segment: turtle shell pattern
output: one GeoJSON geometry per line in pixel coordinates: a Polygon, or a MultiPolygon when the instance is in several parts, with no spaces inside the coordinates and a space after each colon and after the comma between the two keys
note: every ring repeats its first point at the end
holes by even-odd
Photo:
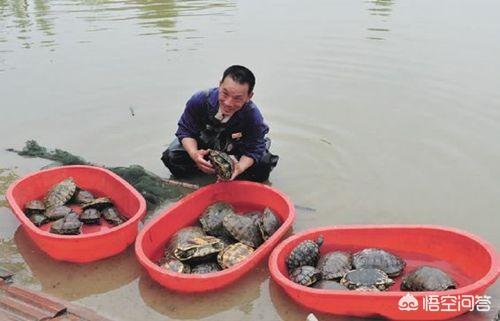
{"type": "Polygon", "coordinates": [[[446,273],[438,268],[427,266],[421,266],[414,270],[404,277],[401,286],[401,290],[406,291],[443,291],[451,289],[455,289],[457,286],[456,282],[446,273]]]}
{"type": "Polygon", "coordinates": [[[305,286],[309,286],[313,284],[321,279],[321,272],[313,266],[301,266],[292,270],[290,274],[290,279],[294,282],[305,286]]]}
{"type": "Polygon", "coordinates": [[[79,221],[77,213],[71,212],[67,216],[56,221],[51,225],[50,232],[55,234],[70,235],[75,235],[81,233],[81,227],[83,223],[79,221]]]}
{"type": "Polygon", "coordinates": [[[357,289],[368,290],[372,289],[381,290],[381,291],[385,290],[395,282],[388,277],[388,276],[384,271],[377,269],[357,269],[347,272],[340,281],[340,285],[341,284],[352,290],[357,289]]]}
{"type": "Polygon", "coordinates": [[[320,257],[317,264],[317,268],[321,271],[323,280],[338,280],[344,276],[348,272],[352,269],[352,256],[350,253],[341,251],[333,251],[335,252],[330,252],[320,257]]]}
{"type": "Polygon", "coordinates": [[[181,261],[199,261],[206,260],[218,254],[226,245],[219,239],[215,237],[211,236],[202,236],[189,239],[182,243],[178,244],[177,248],[174,251],[174,256],[181,261]]]}
{"type": "Polygon", "coordinates": [[[217,202],[207,207],[199,219],[201,225],[203,229],[206,234],[218,237],[221,236],[230,236],[229,232],[224,228],[223,223],[223,219],[226,215],[230,214],[234,214],[234,209],[230,204],[223,202],[217,202]]]}
{"type": "Polygon", "coordinates": [[[320,247],[323,242],[323,238],[324,237],[320,236],[316,241],[310,240],[304,240],[293,249],[286,259],[286,264],[289,271],[301,266],[316,266],[318,260],[320,255],[320,247]]]}
{"type": "Polygon", "coordinates": [[[75,193],[77,188],[73,178],[70,177],[66,179],[53,186],[45,197],[44,202],[47,209],[53,208],[59,206],[66,204],[73,196],[75,193]]]}
{"type": "Polygon", "coordinates": [[[85,224],[92,225],[98,225],[100,224],[101,212],[94,208],[88,208],[82,212],[79,219],[85,224]]]}
{"type": "Polygon", "coordinates": [[[266,207],[264,210],[262,217],[258,220],[258,224],[263,240],[266,240],[274,234],[279,228],[281,224],[277,217],[276,216],[270,209],[266,207]]]}
{"type": "Polygon", "coordinates": [[[223,180],[229,180],[231,177],[234,170],[234,165],[232,160],[229,155],[223,152],[214,150],[209,150],[208,158],[212,165],[218,177],[223,180]]]}
{"type": "Polygon", "coordinates": [[[202,263],[191,267],[191,274],[203,274],[221,271],[221,267],[215,262],[209,262],[205,263],[202,263]]]}
{"type": "Polygon", "coordinates": [[[72,212],[72,210],[71,208],[67,206],[62,205],[53,208],[49,208],[45,213],[45,214],[49,220],[57,220],[62,218],[72,212]]]}
{"type": "Polygon", "coordinates": [[[223,225],[226,230],[231,234],[231,236],[240,242],[254,248],[256,248],[263,243],[262,237],[258,227],[251,218],[244,215],[229,214],[224,217],[223,221],[223,225]]]}
{"type": "Polygon", "coordinates": [[[251,247],[242,243],[235,243],[224,248],[217,256],[217,260],[220,266],[224,269],[228,268],[235,265],[249,257],[255,250],[251,247]]]}
{"type": "Polygon", "coordinates": [[[187,273],[187,274],[191,273],[191,269],[189,265],[184,263],[177,259],[172,257],[165,257],[160,260],[159,265],[161,268],[179,273],[187,273]]]}
{"type": "Polygon", "coordinates": [[[113,203],[112,202],[109,198],[105,197],[99,197],[101,198],[97,198],[89,202],[82,205],[82,209],[84,210],[90,208],[94,208],[98,210],[103,210],[110,207],[113,207],[113,203]]]}
{"type": "Polygon", "coordinates": [[[40,200],[30,200],[32,201],[28,201],[25,205],[24,213],[28,216],[32,215],[33,214],[43,214],[46,208],[45,209],[45,204],[40,200]]]}
{"type": "Polygon", "coordinates": [[[344,286],[339,283],[339,282],[331,280],[321,280],[313,284],[312,288],[331,290],[349,290],[344,286]]]}
{"type": "Polygon", "coordinates": [[[128,220],[128,218],[124,216],[114,207],[107,207],[101,211],[101,216],[109,223],[115,226],[122,224],[128,220]]]}
{"type": "Polygon", "coordinates": [[[397,276],[401,274],[406,264],[403,259],[393,254],[381,249],[375,248],[367,248],[358,252],[353,255],[353,267],[356,269],[371,269],[369,268],[379,269],[385,272],[389,277],[393,277],[397,276]]]}

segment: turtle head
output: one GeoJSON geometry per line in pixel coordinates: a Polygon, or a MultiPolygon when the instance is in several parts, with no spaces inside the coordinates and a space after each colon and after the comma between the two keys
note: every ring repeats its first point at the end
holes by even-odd
{"type": "Polygon", "coordinates": [[[324,237],[321,235],[320,235],[315,242],[318,246],[319,247],[321,247],[322,243],[323,245],[324,237]]]}

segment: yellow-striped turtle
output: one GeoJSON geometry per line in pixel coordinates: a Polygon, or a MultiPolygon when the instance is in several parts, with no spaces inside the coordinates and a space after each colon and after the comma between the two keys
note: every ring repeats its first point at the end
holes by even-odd
{"type": "Polygon", "coordinates": [[[323,243],[323,236],[319,236],[316,241],[309,240],[305,240],[295,247],[287,257],[286,262],[289,271],[301,266],[316,266],[318,260],[320,255],[319,251],[320,247],[323,243]]]}
{"type": "Polygon", "coordinates": [[[76,191],[77,187],[72,177],[66,179],[53,186],[45,197],[44,200],[45,207],[48,209],[57,207],[65,204],[72,198],[76,191]]]}
{"type": "Polygon", "coordinates": [[[29,201],[25,204],[24,213],[28,216],[35,214],[44,214],[46,207],[45,209],[45,204],[40,200],[32,200],[30,201],[29,201]]]}
{"type": "Polygon", "coordinates": [[[79,221],[78,216],[75,212],[71,212],[63,218],[56,221],[51,225],[50,232],[55,234],[70,235],[75,235],[81,233],[81,227],[83,223],[79,221]]]}
{"type": "Polygon", "coordinates": [[[352,270],[346,273],[340,281],[340,284],[346,286],[348,289],[355,290],[357,289],[367,291],[373,290],[377,290],[384,291],[395,282],[388,277],[388,276],[384,271],[377,269],[370,268],[366,269],[360,269],[352,270]]]}
{"type": "Polygon", "coordinates": [[[406,264],[402,258],[386,251],[381,249],[375,248],[367,248],[358,252],[353,255],[353,260],[352,264],[355,269],[379,269],[385,272],[389,277],[393,277],[397,276],[401,274],[406,264]]]}
{"type": "Polygon", "coordinates": [[[101,216],[101,212],[94,208],[88,208],[82,212],[79,218],[82,223],[89,225],[99,225],[101,224],[100,220],[101,216]]]}
{"type": "Polygon", "coordinates": [[[191,269],[189,265],[184,263],[177,259],[173,257],[163,257],[158,263],[159,266],[164,269],[173,271],[179,273],[187,273],[187,274],[191,273],[191,269]]]}
{"type": "Polygon", "coordinates": [[[323,280],[338,280],[344,276],[348,272],[352,269],[352,255],[349,253],[341,251],[334,251],[326,254],[320,257],[317,264],[317,268],[321,271],[323,280]]]}
{"type": "Polygon", "coordinates": [[[306,286],[310,286],[321,279],[321,272],[313,266],[306,266],[308,265],[304,266],[297,267],[292,270],[290,274],[290,278],[293,282],[306,286]]]}
{"type": "Polygon", "coordinates": [[[403,278],[401,285],[401,290],[406,291],[443,291],[451,289],[455,289],[457,286],[456,282],[446,273],[438,268],[427,266],[421,266],[411,272],[403,278]]]}
{"type": "Polygon", "coordinates": [[[198,262],[203,262],[209,260],[217,255],[225,246],[224,242],[217,238],[212,236],[201,236],[188,239],[184,242],[179,243],[175,249],[173,253],[175,257],[181,261],[198,262]]]}
{"type": "Polygon", "coordinates": [[[107,197],[100,197],[88,202],[83,204],[82,207],[83,210],[90,208],[94,208],[98,210],[103,210],[110,207],[113,207],[113,202],[107,197]]]}
{"type": "Polygon", "coordinates": [[[129,219],[123,215],[114,207],[108,207],[101,210],[101,217],[103,218],[109,223],[116,226],[121,224],[127,221],[129,219]]]}
{"type": "Polygon", "coordinates": [[[215,150],[209,150],[208,158],[214,169],[218,177],[223,180],[229,180],[231,177],[234,170],[234,165],[232,160],[229,155],[223,152],[215,150]]]}
{"type": "Polygon", "coordinates": [[[255,250],[251,247],[242,243],[238,242],[239,243],[232,244],[226,247],[218,253],[217,260],[220,266],[224,269],[230,268],[231,266],[235,265],[244,260],[248,258],[255,250]]]}
{"type": "Polygon", "coordinates": [[[80,189],[77,189],[77,190],[74,196],[74,202],[79,204],[83,204],[91,202],[96,199],[95,198],[94,195],[88,191],[80,189]]]}

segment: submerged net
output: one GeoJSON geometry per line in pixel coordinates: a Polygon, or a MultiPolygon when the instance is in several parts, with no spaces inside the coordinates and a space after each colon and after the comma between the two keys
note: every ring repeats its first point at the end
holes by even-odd
{"type": "MultiPolygon", "coordinates": [[[[167,200],[175,200],[189,192],[184,188],[170,185],[162,178],[138,165],[131,165],[127,167],[105,167],[118,175],[124,179],[134,187],[146,199],[148,210],[153,210],[167,200]]],[[[11,149],[7,149],[22,156],[35,157],[43,158],[57,162],[63,165],[96,165],[89,162],[80,157],[59,149],[52,150],[39,145],[35,140],[28,140],[21,151],[11,149]]]]}

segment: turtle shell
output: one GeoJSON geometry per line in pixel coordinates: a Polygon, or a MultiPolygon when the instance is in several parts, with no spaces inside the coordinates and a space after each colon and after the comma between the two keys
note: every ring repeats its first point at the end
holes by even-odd
{"type": "Polygon", "coordinates": [[[91,202],[95,200],[95,198],[93,194],[88,191],[84,190],[78,189],[75,194],[73,198],[74,202],[79,204],[83,204],[91,202]]]}
{"type": "Polygon", "coordinates": [[[109,223],[115,226],[122,224],[128,220],[128,218],[124,216],[114,207],[107,207],[101,211],[101,216],[109,223]]]}
{"type": "Polygon", "coordinates": [[[83,223],[79,221],[77,213],[71,212],[67,216],[56,221],[51,225],[50,232],[55,234],[70,235],[75,235],[81,233],[81,227],[83,223]]]}
{"type": "Polygon", "coordinates": [[[317,268],[321,271],[323,280],[338,280],[344,276],[348,272],[352,269],[352,255],[349,253],[341,251],[333,251],[335,252],[330,252],[320,257],[317,264],[317,268]]]}
{"type": "Polygon", "coordinates": [[[182,262],[175,258],[171,257],[163,257],[159,262],[158,264],[161,268],[179,273],[185,273],[189,274],[191,271],[191,269],[189,265],[182,262]]]}
{"type": "Polygon", "coordinates": [[[305,286],[309,286],[313,284],[321,279],[321,272],[313,266],[299,266],[301,267],[294,268],[290,274],[290,279],[294,282],[305,286]]]}
{"type": "Polygon", "coordinates": [[[79,218],[79,220],[85,224],[92,225],[100,225],[101,212],[94,208],[88,208],[82,212],[79,218]]]}
{"type": "Polygon", "coordinates": [[[209,235],[218,237],[225,236],[230,236],[229,232],[224,228],[223,223],[223,218],[228,214],[234,214],[234,210],[232,206],[225,202],[216,202],[206,208],[201,216],[200,215],[199,221],[205,233],[209,235]]]}
{"type": "Polygon", "coordinates": [[[206,235],[201,227],[195,226],[189,226],[179,230],[175,233],[167,244],[165,248],[164,253],[165,257],[173,256],[175,250],[179,245],[184,243],[188,240],[192,238],[201,237],[206,235]]]}
{"type": "Polygon", "coordinates": [[[356,269],[379,269],[385,272],[389,277],[393,277],[397,276],[401,274],[406,264],[403,259],[393,254],[381,249],[375,248],[367,248],[363,250],[358,252],[353,255],[353,267],[356,269]]]}
{"type": "Polygon", "coordinates": [[[251,218],[244,215],[229,214],[224,217],[223,221],[223,225],[226,230],[231,234],[231,236],[240,242],[254,248],[256,248],[263,243],[262,237],[258,227],[251,218]]]}
{"type": "Polygon", "coordinates": [[[28,201],[25,205],[24,213],[28,216],[32,215],[33,214],[43,214],[45,210],[45,204],[40,200],[30,200],[32,201],[28,201]]]}
{"type": "Polygon", "coordinates": [[[49,208],[45,213],[48,219],[53,221],[56,220],[60,219],[72,212],[71,208],[67,206],[62,205],[53,208],[49,208]]]}
{"type": "Polygon", "coordinates": [[[314,283],[312,287],[315,288],[319,289],[336,290],[349,290],[344,286],[339,283],[339,282],[331,280],[321,280],[315,283],[314,283]]]}
{"type": "Polygon", "coordinates": [[[244,260],[250,256],[254,252],[253,248],[242,243],[236,243],[226,247],[218,253],[217,260],[220,266],[224,269],[226,269],[244,260]]]}
{"type": "Polygon", "coordinates": [[[234,170],[234,166],[233,161],[229,155],[223,152],[215,150],[209,150],[208,158],[214,169],[218,177],[223,180],[229,180],[231,177],[234,170]]]}
{"type": "Polygon", "coordinates": [[[191,267],[191,274],[203,274],[221,271],[221,267],[215,262],[209,262],[205,263],[202,263],[191,267]]]}
{"type": "Polygon", "coordinates": [[[44,199],[45,207],[48,209],[63,205],[71,199],[75,193],[77,188],[75,183],[72,177],[66,179],[53,186],[45,197],[44,199]]]}
{"type": "Polygon", "coordinates": [[[101,198],[97,198],[89,202],[82,205],[82,209],[84,210],[90,208],[94,208],[98,210],[103,210],[110,207],[113,207],[113,203],[112,202],[109,198],[105,197],[99,197],[101,198]]]}
{"type": "Polygon", "coordinates": [[[42,214],[36,213],[29,216],[30,221],[36,226],[38,227],[50,221],[49,220],[44,214],[42,214]]]}
{"type": "Polygon", "coordinates": [[[384,271],[377,269],[355,269],[357,270],[352,270],[346,273],[340,281],[340,285],[341,284],[352,290],[357,289],[368,291],[372,289],[382,290],[381,291],[385,290],[395,282],[388,277],[388,276],[384,271]]]}
{"type": "Polygon", "coordinates": [[[211,236],[201,236],[188,239],[184,242],[180,243],[174,251],[174,256],[181,261],[201,262],[208,260],[213,257],[217,255],[226,245],[219,239],[215,237],[211,236]]]}
{"type": "Polygon", "coordinates": [[[438,268],[427,266],[421,266],[414,270],[404,277],[401,286],[401,290],[406,291],[443,291],[451,289],[455,289],[457,286],[456,282],[446,273],[438,268]]]}
{"type": "Polygon", "coordinates": [[[258,226],[262,237],[264,241],[266,240],[273,234],[278,230],[281,224],[277,217],[276,216],[270,209],[266,207],[264,210],[262,217],[258,220],[258,226]]]}
{"type": "Polygon", "coordinates": [[[305,240],[296,246],[289,254],[286,259],[286,264],[289,271],[301,266],[316,266],[318,260],[320,255],[319,249],[323,242],[323,236],[319,236],[319,238],[315,241],[309,240],[305,240]]]}

